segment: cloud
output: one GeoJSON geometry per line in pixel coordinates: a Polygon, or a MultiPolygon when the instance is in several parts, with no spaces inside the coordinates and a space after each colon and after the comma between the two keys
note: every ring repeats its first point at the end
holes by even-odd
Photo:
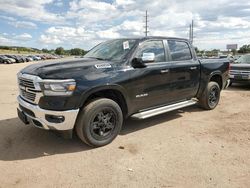
{"type": "Polygon", "coordinates": [[[38,26],[34,23],[26,21],[12,21],[7,23],[17,28],[34,29],[38,28],[36,27],[38,26]]]}
{"type": "Polygon", "coordinates": [[[29,34],[27,33],[20,34],[18,35],[16,34],[0,33],[0,44],[3,45],[26,45],[28,41],[29,42],[32,38],[33,37],[29,34]]]}
{"type": "Polygon", "coordinates": [[[3,45],[12,45],[13,44],[12,40],[7,37],[5,36],[7,35],[0,34],[0,44],[3,45]]]}
{"type": "Polygon", "coordinates": [[[14,19],[13,17],[0,15],[0,18],[4,20],[11,21],[16,21],[15,17],[14,19]]]}
{"type": "Polygon", "coordinates": [[[15,18],[13,17],[0,15],[0,18],[2,18],[2,20],[6,21],[8,24],[13,26],[17,28],[33,29],[36,29],[37,27],[37,25],[35,23],[27,21],[19,21],[15,18]]]}
{"type": "Polygon", "coordinates": [[[45,7],[45,5],[50,5],[48,4],[53,3],[53,0],[17,0],[19,1],[13,0],[1,0],[0,3],[0,11],[13,15],[32,20],[44,22],[49,23],[57,23],[65,21],[62,15],[56,14],[52,12],[47,11],[45,7]]]}
{"type": "Polygon", "coordinates": [[[79,26],[74,27],[64,26],[51,27],[46,30],[44,34],[41,35],[39,41],[44,44],[49,45],[49,44],[54,45],[58,45],[67,44],[67,47],[74,47],[75,44],[77,48],[83,46],[88,49],[105,40],[122,37],[133,36],[140,36],[140,32],[142,25],[141,23],[135,21],[131,21],[125,20],[124,22],[119,25],[105,29],[100,29],[94,28],[86,30],[85,27],[79,26]]]}
{"type": "Polygon", "coordinates": [[[194,22],[195,39],[193,44],[201,48],[219,48],[224,49],[227,42],[235,42],[240,45],[249,42],[248,33],[250,33],[250,4],[249,0],[236,1],[230,0],[212,0],[208,1],[192,0],[159,0],[155,1],[149,0],[115,0],[111,1],[87,0],[72,0],[68,1],[56,0],[17,0],[0,0],[0,11],[4,13],[1,18],[18,29],[27,28],[37,28],[41,34],[40,34],[37,45],[45,44],[52,47],[56,45],[60,45],[68,47],[76,47],[89,48],[99,42],[108,39],[120,37],[140,37],[144,36],[144,22],[145,10],[148,10],[149,16],[149,35],[175,36],[178,37],[188,38],[189,25],[193,18],[194,22]],[[41,22],[44,25],[40,26],[41,22]]]}
{"type": "Polygon", "coordinates": [[[120,6],[124,7],[125,6],[131,5],[137,3],[133,0],[116,0],[114,4],[119,7],[120,6]]]}
{"type": "MultiPolygon", "coordinates": [[[[97,41],[101,41],[113,38],[124,37],[139,37],[144,36],[144,20],[145,10],[148,10],[149,14],[149,27],[150,35],[165,36],[171,36],[188,38],[189,26],[193,18],[195,25],[195,44],[203,48],[207,46],[209,48],[215,44],[215,47],[223,48],[228,41],[235,41],[231,38],[234,36],[235,31],[242,30],[250,31],[250,16],[249,12],[250,8],[250,3],[246,0],[240,3],[230,0],[211,0],[208,5],[208,2],[196,0],[195,1],[191,0],[184,1],[180,0],[171,0],[167,1],[163,0],[154,1],[148,0],[126,0],[116,0],[111,3],[92,0],[87,1],[83,0],[74,0],[69,3],[69,8],[64,19],[73,21],[78,26],[72,27],[74,32],[79,27],[84,27],[84,34],[81,34],[73,32],[65,31],[62,27],[59,31],[63,37],[53,33],[45,35],[52,37],[52,39],[58,38],[58,40],[52,40],[59,43],[59,37],[62,44],[69,42],[74,38],[80,37],[84,47],[89,41],[88,38],[80,36],[90,35],[92,40],[97,41]],[[215,43],[214,40],[223,38],[228,37],[224,42],[215,43]],[[206,37],[212,39],[205,41],[206,37]],[[74,37],[69,33],[75,33],[74,37]],[[241,17],[237,16],[239,13],[241,17]]],[[[92,41],[91,43],[96,43],[92,41]]]]}
{"type": "Polygon", "coordinates": [[[27,33],[22,33],[24,34],[16,35],[12,38],[19,40],[24,41],[32,39],[32,36],[31,35],[27,33]]]}
{"type": "Polygon", "coordinates": [[[42,34],[40,38],[40,41],[44,44],[53,44],[51,45],[56,44],[57,45],[58,44],[62,44],[62,41],[57,37],[59,36],[53,35],[46,35],[42,34]]]}
{"type": "Polygon", "coordinates": [[[110,29],[109,29],[102,31],[98,31],[97,34],[98,37],[104,39],[109,39],[118,38],[122,36],[114,29],[112,28],[110,29]]]}
{"type": "Polygon", "coordinates": [[[109,3],[96,1],[92,0],[88,0],[88,1],[83,0],[77,1],[79,0],[74,0],[69,4],[70,6],[70,10],[76,11],[81,9],[92,10],[107,11],[114,10],[116,9],[114,5],[109,3]]]}
{"type": "Polygon", "coordinates": [[[64,3],[63,4],[63,0],[56,0],[54,3],[55,6],[59,7],[63,7],[64,3]]]}
{"type": "Polygon", "coordinates": [[[41,35],[39,41],[44,44],[49,45],[47,44],[56,45],[65,44],[63,45],[69,48],[74,47],[82,47],[83,45],[87,47],[87,48],[91,48],[93,44],[96,44],[97,38],[96,39],[97,34],[91,31],[85,31],[84,27],[78,26],[80,27],[78,27],[59,26],[55,27],[51,27],[46,30],[44,34],[41,35]]]}

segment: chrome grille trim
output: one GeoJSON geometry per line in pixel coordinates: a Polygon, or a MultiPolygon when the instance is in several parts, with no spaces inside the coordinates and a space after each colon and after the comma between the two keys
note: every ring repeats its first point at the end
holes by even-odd
{"type": "Polygon", "coordinates": [[[18,73],[18,78],[19,92],[21,97],[25,100],[29,102],[34,104],[38,104],[39,101],[42,95],[41,89],[39,84],[42,80],[41,78],[37,76],[31,75],[26,74],[18,73]]]}
{"type": "Polygon", "coordinates": [[[230,70],[230,74],[235,75],[250,75],[250,71],[238,70],[230,70]]]}
{"type": "Polygon", "coordinates": [[[29,87],[30,88],[35,89],[35,87],[33,81],[34,80],[23,79],[25,78],[19,78],[19,85],[21,85],[25,87],[29,87]]]}

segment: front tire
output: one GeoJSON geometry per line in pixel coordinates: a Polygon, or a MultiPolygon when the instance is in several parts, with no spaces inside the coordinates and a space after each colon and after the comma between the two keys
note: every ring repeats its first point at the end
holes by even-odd
{"type": "Polygon", "coordinates": [[[218,104],[220,99],[220,94],[221,90],[220,87],[217,82],[214,82],[212,81],[208,83],[207,87],[202,95],[203,96],[199,98],[199,102],[201,107],[207,110],[211,110],[215,108],[218,104]]]}
{"type": "Polygon", "coordinates": [[[116,138],[120,131],[122,127],[123,121],[123,116],[122,111],[119,105],[115,101],[105,98],[100,98],[102,99],[97,99],[93,101],[88,104],[81,110],[76,123],[76,132],[78,136],[82,141],[91,146],[98,147],[106,145],[112,142],[116,138]]]}

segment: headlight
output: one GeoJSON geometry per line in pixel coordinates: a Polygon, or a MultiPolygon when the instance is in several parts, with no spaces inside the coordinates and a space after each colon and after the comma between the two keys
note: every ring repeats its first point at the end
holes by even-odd
{"type": "Polygon", "coordinates": [[[67,96],[72,95],[72,94],[76,88],[76,84],[75,80],[71,80],[71,79],[69,80],[45,80],[40,83],[40,85],[44,95],[47,96],[67,96]]]}

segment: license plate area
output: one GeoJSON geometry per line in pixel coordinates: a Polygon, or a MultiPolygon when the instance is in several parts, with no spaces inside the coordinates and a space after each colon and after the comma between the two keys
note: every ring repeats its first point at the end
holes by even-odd
{"type": "Polygon", "coordinates": [[[236,75],[235,74],[234,79],[238,79],[241,80],[242,78],[242,76],[240,75],[236,75]]]}
{"type": "Polygon", "coordinates": [[[244,75],[243,74],[242,79],[249,79],[249,76],[248,75],[244,75]]]}
{"type": "Polygon", "coordinates": [[[246,80],[250,78],[248,75],[231,75],[230,78],[233,78],[239,80],[246,80]]]}

